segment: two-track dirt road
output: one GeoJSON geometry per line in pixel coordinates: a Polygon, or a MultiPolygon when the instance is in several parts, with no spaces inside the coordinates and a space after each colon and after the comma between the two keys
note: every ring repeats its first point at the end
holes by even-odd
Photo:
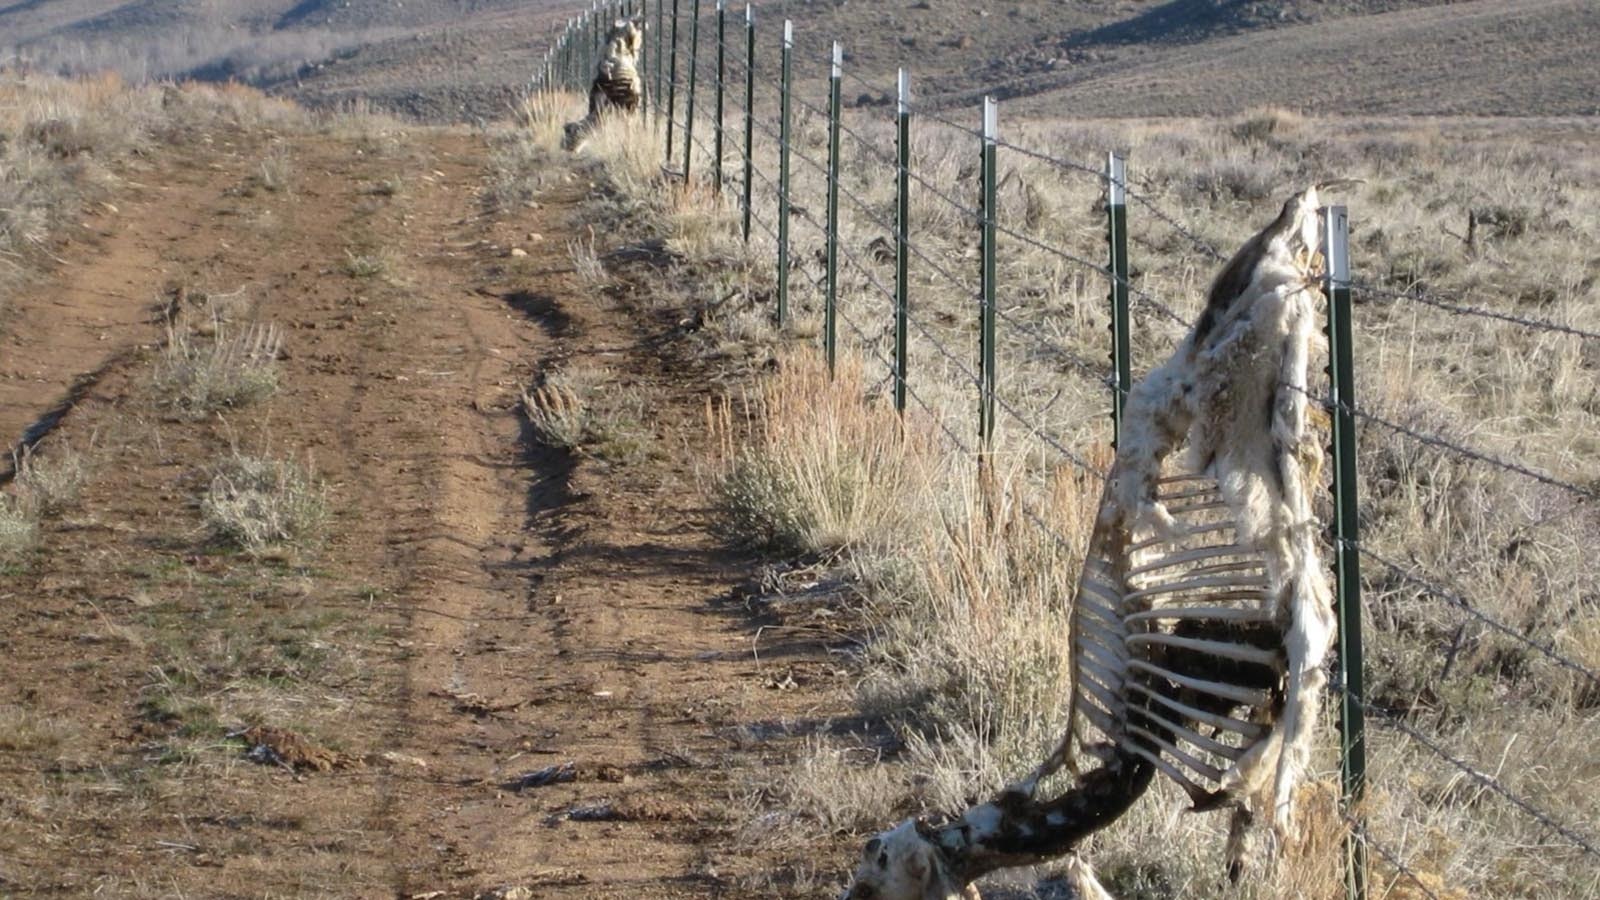
{"type": "Polygon", "coordinates": [[[463,131],[416,131],[404,137],[313,132],[278,136],[294,172],[287,187],[269,191],[252,181],[269,139],[235,130],[161,154],[88,223],[94,241],[64,248],[61,270],[18,302],[0,340],[0,428],[14,441],[78,385],[82,395],[43,445],[41,459],[74,448],[93,463],[81,499],[44,521],[39,547],[0,579],[0,731],[0,895],[236,896],[679,897],[742,893],[740,874],[762,865],[739,849],[729,808],[751,770],[780,757],[783,747],[749,735],[804,731],[772,726],[841,709],[836,678],[804,636],[751,653],[757,624],[735,598],[756,567],[710,538],[696,475],[705,455],[704,386],[660,337],[664,322],[644,304],[602,295],[574,276],[563,236],[576,228],[587,181],[569,178],[536,209],[486,214],[478,190],[488,176],[485,138],[463,131]],[[329,487],[330,519],[317,546],[259,558],[220,547],[203,526],[199,500],[221,460],[235,451],[306,461],[329,487]],[[198,415],[173,410],[152,379],[162,364],[163,310],[201,326],[223,307],[237,321],[276,322],[285,332],[278,392],[262,403],[198,415]],[[586,367],[641,409],[642,451],[611,460],[538,445],[520,410],[520,393],[552,366],[586,367]],[[248,763],[248,725],[288,729],[329,750],[329,769],[248,763]]]}

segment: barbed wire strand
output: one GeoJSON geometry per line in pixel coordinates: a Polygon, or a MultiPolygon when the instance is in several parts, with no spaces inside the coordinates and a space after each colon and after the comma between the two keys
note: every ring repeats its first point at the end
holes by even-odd
{"type": "Polygon", "coordinates": [[[1428,885],[1395,853],[1380,843],[1373,839],[1365,824],[1346,813],[1344,817],[1347,824],[1355,835],[1366,845],[1374,850],[1387,862],[1424,892],[1430,900],[1441,900],[1438,894],[1428,885]]]}
{"type": "MultiPolygon", "coordinates": [[[[1106,267],[1039,240],[994,221],[998,231],[1072,264],[1083,267],[1127,288],[1134,299],[1163,317],[1186,328],[1193,324],[1156,296],[1132,283],[1130,279],[1120,278],[1106,267]]],[[[831,173],[826,166],[790,143],[790,151],[827,180],[837,182],[841,193],[876,225],[893,235],[896,231],[894,226],[872,212],[869,205],[831,173]]],[[[914,169],[908,167],[907,175],[942,201],[975,222],[985,222],[982,211],[956,200],[914,169]]],[[[911,251],[942,277],[962,290],[976,294],[976,290],[926,254],[913,242],[907,242],[911,251]]],[[[782,138],[766,121],[756,120],[755,124],[782,147],[782,138]]],[[[857,137],[864,146],[872,147],[864,139],[857,137]]],[[[891,160],[890,164],[898,168],[898,160],[891,160]]]]}
{"type": "Polygon", "coordinates": [[[1600,340],[1600,332],[1592,331],[1537,318],[1521,316],[1473,306],[1455,301],[1439,299],[1419,290],[1399,290],[1380,287],[1364,280],[1353,280],[1350,284],[1353,289],[1378,297],[1416,302],[1457,315],[1485,318],[1518,325],[1531,329],[1567,335],[1586,340],[1600,340]]]}
{"type": "MultiPolygon", "coordinates": [[[[962,291],[976,297],[977,289],[952,272],[917,246],[916,242],[907,240],[907,249],[921,260],[934,272],[962,291]]],[[[872,210],[869,204],[841,183],[837,183],[840,194],[848,199],[871,223],[897,237],[898,232],[895,226],[886,221],[872,210]]],[[[791,153],[827,177],[827,169],[807,154],[795,151],[791,145],[791,153]]],[[[763,124],[761,129],[777,140],[777,134],[763,124]]]]}
{"type": "Polygon", "coordinates": [[[1600,500],[1600,491],[1560,479],[1512,461],[1449,440],[1441,436],[1420,431],[1328,397],[1315,395],[1306,389],[1293,385],[1279,384],[1313,399],[1328,409],[1346,412],[1358,419],[1369,422],[1409,438],[1419,443],[1494,467],[1570,493],[1586,501],[1600,500]]]}
{"type": "MultiPolygon", "coordinates": [[[[892,167],[898,166],[898,162],[892,154],[877,147],[873,142],[850,127],[843,119],[842,110],[839,122],[841,133],[855,141],[858,145],[882,162],[892,167]]],[[[799,104],[804,109],[824,119],[831,119],[830,112],[807,100],[798,91],[791,91],[791,99],[799,104]]],[[[755,72],[756,80],[764,82],[767,86],[781,91],[781,82],[759,72],[755,72]]],[[[732,60],[741,71],[749,71],[742,61],[732,60]]]]}
{"type": "Polygon", "coordinates": [[[1403,566],[1371,550],[1359,542],[1341,541],[1341,545],[1352,547],[1357,553],[1392,572],[1408,583],[1461,610],[1490,628],[1528,647],[1556,664],[1581,676],[1597,687],[1600,687],[1600,674],[1560,653],[1551,645],[1545,645],[1485,613],[1458,591],[1413,573],[1403,566]]]}
{"type": "Polygon", "coordinates": [[[1355,703],[1372,719],[1383,726],[1397,730],[1422,746],[1481,786],[1500,796],[1527,815],[1558,834],[1589,855],[1600,857],[1600,851],[1590,839],[1557,820],[1508,788],[1497,779],[1479,770],[1469,763],[1453,755],[1428,736],[1406,723],[1402,712],[1375,707],[1343,690],[1337,683],[1332,686],[1333,692],[1355,703]]]}

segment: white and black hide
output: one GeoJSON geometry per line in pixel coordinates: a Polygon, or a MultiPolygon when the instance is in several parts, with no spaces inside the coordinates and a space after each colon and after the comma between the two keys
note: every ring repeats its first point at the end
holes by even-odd
{"type": "Polygon", "coordinates": [[[566,125],[563,141],[564,150],[577,151],[604,116],[616,112],[632,115],[642,111],[645,97],[644,82],[639,71],[639,57],[643,46],[644,25],[632,20],[617,20],[608,32],[605,49],[590,87],[587,116],[582,120],[566,125]]]}
{"type": "MultiPolygon", "coordinates": [[[[1057,749],[1037,770],[993,800],[943,824],[907,822],[869,842],[848,896],[857,900],[948,900],[969,896],[971,881],[996,868],[1035,864],[1066,853],[1131,807],[1160,773],[1183,787],[1197,809],[1234,809],[1227,856],[1231,877],[1239,874],[1247,828],[1255,818],[1269,820],[1280,835],[1292,826],[1292,798],[1307,757],[1335,628],[1327,572],[1317,550],[1311,495],[1320,471],[1321,447],[1307,426],[1307,363],[1318,338],[1318,190],[1311,188],[1291,198],[1274,221],[1242,246],[1213,281],[1201,317],[1172,356],[1133,387],[1073,608],[1073,689],[1068,730],[1057,749]],[[1035,798],[1044,779],[1065,768],[1076,775],[1072,787],[1054,799],[1035,798]],[[1078,769],[1083,757],[1099,761],[1091,770],[1078,769]]],[[[1085,896],[1103,896],[1086,864],[1074,859],[1073,871],[1085,896]]]]}

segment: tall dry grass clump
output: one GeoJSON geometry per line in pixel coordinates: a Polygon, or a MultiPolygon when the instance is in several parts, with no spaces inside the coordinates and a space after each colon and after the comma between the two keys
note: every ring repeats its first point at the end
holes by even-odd
{"type": "Polygon", "coordinates": [[[777,374],[762,381],[738,418],[730,401],[710,410],[711,426],[722,450],[711,483],[725,534],[736,540],[779,553],[824,556],[843,550],[896,545],[930,511],[926,486],[941,481],[943,460],[929,424],[912,418],[901,421],[883,398],[868,398],[862,363],[852,356],[842,359],[832,379],[825,364],[811,353],[794,353],[780,357],[777,374]]]}
{"type": "Polygon", "coordinates": [[[35,544],[38,534],[38,511],[29,504],[26,497],[18,494],[0,492],[0,564],[13,563],[21,559],[35,544]]]}
{"type": "Polygon", "coordinates": [[[215,315],[208,324],[209,338],[194,334],[181,327],[169,327],[168,338],[155,373],[155,387],[162,401],[189,415],[202,416],[219,410],[239,408],[265,399],[276,391],[279,383],[277,362],[282,344],[282,330],[270,323],[255,323],[235,329],[229,326],[222,317],[215,315]]]}
{"type": "Polygon", "coordinates": [[[201,502],[202,519],[217,537],[255,555],[279,548],[308,546],[320,538],[329,516],[327,490],[311,468],[289,459],[240,453],[236,450],[217,465],[201,502]]]}
{"type": "MultiPolygon", "coordinates": [[[[824,785],[775,784],[776,793],[799,804],[785,813],[764,809],[753,827],[824,833],[846,821],[862,827],[861,809],[956,809],[970,794],[999,785],[1034,764],[1061,733],[1068,689],[1069,606],[1100,490],[1097,480],[1062,471],[1051,473],[1041,489],[1022,474],[1025,458],[1002,443],[984,465],[946,438],[947,423],[923,410],[900,415],[869,387],[860,358],[846,353],[833,376],[813,351],[787,352],[737,417],[732,403],[712,408],[710,419],[721,449],[709,483],[727,535],[770,551],[829,558],[858,576],[867,641],[859,699],[864,708],[889,720],[909,746],[904,766],[916,779],[843,771],[824,785]]],[[[802,770],[848,770],[837,749],[819,743],[800,763],[802,770]]]]}

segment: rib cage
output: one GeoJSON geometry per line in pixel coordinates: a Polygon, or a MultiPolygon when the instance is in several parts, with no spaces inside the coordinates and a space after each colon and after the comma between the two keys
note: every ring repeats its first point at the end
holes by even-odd
{"type": "Polygon", "coordinates": [[[584,119],[566,125],[563,140],[564,149],[577,151],[599,124],[603,116],[616,110],[633,116],[641,111],[644,103],[644,84],[638,73],[638,59],[643,40],[643,26],[634,21],[617,20],[608,34],[605,54],[598,64],[590,88],[587,114],[584,119]]]}
{"type": "Polygon", "coordinates": [[[1215,481],[1202,475],[1175,475],[1159,480],[1157,499],[1168,507],[1184,536],[1171,540],[1130,533],[1119,510],[1103,518],[1089,550],[1073,612],[1073,685],[1070,750],[1100,759],[1120,747],[1145,759],[1183,788],[1198,808],[1221,800],[1228,772],[1266,733],[1283,701],[1284,643],[1263,552],[1239,544],[1238,526],[1215,481]]]}

